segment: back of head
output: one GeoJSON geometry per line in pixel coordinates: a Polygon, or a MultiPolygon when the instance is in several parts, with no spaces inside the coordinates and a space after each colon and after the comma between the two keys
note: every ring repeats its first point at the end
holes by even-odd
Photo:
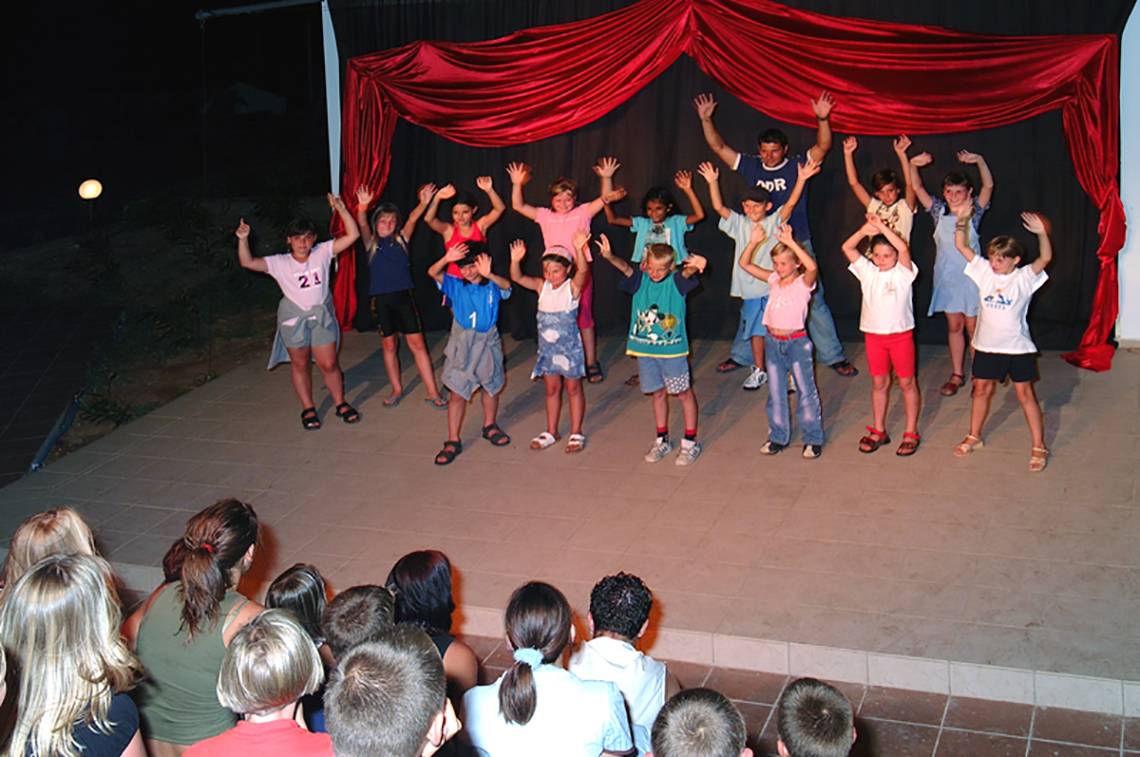
{"type": "Polygon", "coordinates": [[[685,690],[673,696],[661,709],[653,725],[651,735],[652,750],[655,757],[739,757],[746,744],[746,727],[742,715],[728,699],[714,690],[701,688],[685,690]]]}
{"type": "Polygon", "coordinates": [[[47,556],[58,554],[74,554],[93,555],[97,554],[91,530],[79,514],[71,508],[63,507],[50,509],[27,518],[17,529],[10,539],[8,555],[4,565],[4,586],[10,586],[31,566],[47,556]]]}
{"type": "Polygon", "coordinates": [[[286,237],[311,235],[315,237],[318,233],[316,224],[310,219],[306,217],[299,217],[291,220],[286,226],[285,233],[286,237]]]}
{"type": "Polygon", "coordinates": [[[247,556],[251,547],[258,543],[259,523],[252,506],[228,497],[199,512],[188,521],[183,539],[185,548],[180,571],[183,627],[190,636],[207,627],[211,627],[217,622],[219,606],[227,590],[235,586],[237,578],[249,568],[247,556]]]}
{"type": "Polygon", "coordinates": [[[305,630],[288,612],[278,609],[269,609],[262,612],[235,634],[225,652],[218,676],[217,697],[222,705],[239,714],[264,715],[294,702],[319,688],[325,674],[317,650],[305,630]]]}
{"type": "Polygon", "coordinates": [[[429,633],[446,633],[450,631],[453,612],[455,608],[452,593],[451,565],[446,555],[438,550],[422,550],[407,554],[393,566],[385,583],[395,596],[395,620],[399,623],[409,623],[417,626],[429,633]]]}
{"type": "Polygon", "coordinates": [[[606,631],[618,634],[632,641],[637,638],[648,619],[652,603],[652,594],[644,582],[635,575],[620,572],[617,574],[605,577],[592,588],[590,599],[590,614],[592,618],[595,633],[606,631]]]}
{"type": "Polygon", "coordinates": [[[110,565],[102,558],[89,555],[52,555],[36,563],[8,589],[0,609],[0,633],[19,682],[19,716],[9,742],[10,754],[23,754],[31,746],[29,753],[78,755],[77,745],[71,739],[71,726],[76,720],[87,719],[100,728],[109,728],[107,717],[113,694],[131,689],[139,666],[119,635],[121,609],[113,586],[114,576],[110,565]]]}
{"type": "Polygon", "coordinates": [[[326,604],[326,586],[323,578],[315,566],[298,563],[280,574],[269,586],[266,593],[266,607],[282,609],[289,612],[302,626],[313,642],[320,642],[323,638],[320,623],[326,604]]]}
{"type": "Polygon", "coordinates": [[[326,723],[337,757],[419,757],[433,721],[445,707],[446,683],[442,661],[434,644],[423,631],[412,626],[400,625],[391,628],[374,641],[358,645],[340,659],[324,696],[326,723]]]}
{"type": "Polygon", "coordinates": [[[851,705],[840,691],[823,682],[812,678],[801,678],[788,685],[778,702],[778,734],[791,757],[845,757],[849,754],[852,744],[854,722],[851,705]]]}
{"type": "Polygon", "coordinates": [[[321,629],[334,657],[338,660],[353,647],[359,644],[373,641],[394,625],[395,605],[392,593],[384,587],[373,585],[362,585],[348,588],[336,595],[327,605],[321,619],[321,629]]]}
{"type": "Polygon", "coordinates": [[[531,719],[537,704],[537,696],[534,684],[533,670],[541,664],[553,662],[558,659],[570,641],[571,625],[571,610],[565,597],[557,588],[542,582],[530,582],[515,590],[510,599],[505,614],[505,622],[508,639],[515,651],[515,664],[505,672],[499,691],[500,710],[507,722],[525,724],[531,719]]]}

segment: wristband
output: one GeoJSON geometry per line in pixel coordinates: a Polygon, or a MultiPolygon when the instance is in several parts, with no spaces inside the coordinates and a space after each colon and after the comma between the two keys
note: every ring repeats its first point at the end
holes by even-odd
{"type": "Polygon", "coordinates": [[[827,116],[823,117],[821,117],[817,116],[817,120],[823,122],[829,121],[830,115],[827,116]]]}

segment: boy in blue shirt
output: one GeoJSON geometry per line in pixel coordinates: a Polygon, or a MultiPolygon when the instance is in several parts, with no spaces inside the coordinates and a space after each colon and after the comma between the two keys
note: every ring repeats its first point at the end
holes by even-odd
{"type": "Polygon", "coordinates": [[[467,404],[481,387],[484,419],[481,435],[497,447],[507,446],[511,439],[496,423],[499,395],[505,383],[502,348],[497,323],[500,301],[511,296],[510,282],[492,273],[490,256],[482,242],[468,242],[453,246],[428,269],[428,275],[434,279],[452,309],[454,318],[445,353],[445,362],[442,380],[451,393],[448,403],[448,438],[435,458],[436,465],[449,465],[462,451],[460,434],[467,404]],[[459,264],[461,278],[444,275],[449,263],[459,264]]]}
{"type": "Polygon", "coordinates": [[[603,233],[598,244],[602,257],[623,273],[620,289],[633,296],[626,354],[638,357],[640,387],[643,393],[651,395],[656,426],[655,441],[645,456],[646,462],[659,462],[675,448],[668,436],[668,395],[675,395],[682,405],[685,430],[676,464],[682,466],[692,465],[703,450],[697,441],[698,403],[692,390],[688,363],[689,345],[686,327],[686,296],[700,283],[696,275],[704,271],[706,259],[691,252],[674,273],[676,252],[670,245],[657,243],[647,248],[639,270],[613,255],[608,238],[603,233]]]}

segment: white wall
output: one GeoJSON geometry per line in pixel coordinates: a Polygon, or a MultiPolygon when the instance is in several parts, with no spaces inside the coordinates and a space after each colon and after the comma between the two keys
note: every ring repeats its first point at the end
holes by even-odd
{"type": "Polygon", "coordinates": [[[1120,312],[1117,324],[1117,336],[1123,346],[1140,347],[1140,3],[1134,7],[1123,33],[1121,43],[1121,158],[1122,168],[1121,191],[1128,227],[1125,245],[1118,258],[1120,289],[1120,312]]]}

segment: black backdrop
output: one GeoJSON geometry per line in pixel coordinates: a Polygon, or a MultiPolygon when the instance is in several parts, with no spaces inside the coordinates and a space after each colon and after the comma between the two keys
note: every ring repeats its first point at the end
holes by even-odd
{"type": "MultiPolygon", "coordinates": [[[[590,168],[598,156],[614,154],[623,162],[616,182],[629,188],[630,198],[617,208],[621,214],[640,213],[640,197],[651,184],[669,183],[676,168],[694,169],[702,159],[718,162],[726,202],[735,202],[744,184],[716,160],[705,143],[690,99],[699,92],[712,91],[720,102],[716,124],[728,143],[740,151],[755,152],[757,132],[771,124],[787,131],[793,150],[803,151],[815,141],[813,130],[775,122],[726,94],[684,56],[663,75],[608,116],[573,133],[519,146],[489,149],[457,145],[401,120],[394,135],[391,177],[384,196],[406,210],[422,182],[450,183],[481,196],[473,184],[476,175],[489,174],[509,207],[510,186],[503,167],[512,160],[525,160],[536,169],[526,197],[532,205],[545,204],[548,181],[562,174],[579,180],[584,201],[597,196],[597,180],[590,168]]],[[[1097,213],[1074,177],[1058,110],[1008,127],[949,135],[913,135],[913,152],[930,151],[936,163],[923,171],[926,188],[937,193],[943,174],[958,167],[953,154],[963,148],[984,154],[993,172],[996,186],[991,209],[982,226],[983,239],[1010,232],[1033,248],[1031,236],[1021,228],[1017,216],[1024,209],[1040,210],[1053,220],[1055,254],[1050,281],[1039,293],[1029,314],[1037,345],[1047,350],[1074,348],[1088,320],[1098,267],[1095,258],[1097,213]]],[[[489,39],[531,26],[560,23],[603,13],[629,3],[596,0],[572,3],[499,0],[495,2],[335,2],[331,4],[342,59],[422,39],[466,41],[489,39]]],[[[1052,5],[1046,15],[1040,3],[970,0],[954,3],[848,0],[798,0],[790,5],[828,14],[947,26],[968,32],[1002,34],[1120,33],[1134,0],[1052,5]]],[[[847,187],[842,162],[842,130],[838,130],[822,173],[811,181],[809,204],[813,240],[829,302],[844,340],[858,338],[859,289],[838,247],[859,223],[862,211],[847,187]]],[[[711,259],[703,287],[690,298],[689,325],[694,336],[731,336],[736,325],[738,301],[728,297],[732,244],[716,227],[703,178],[693,182],[710,216],[689,235],[687,246],[711,259]]],[[[929,216],[919,213],[912,235],[912,249],[922,272],[916,290],[917,333],[921,342],[936,343],[946,339],[943,317],[926,318],[934,253],[929,216]]],[[[413,266],[427,329],[446,328],[449,318],[424,270],[443,251],[439,237],[421,225],[412,241],[413,266]]],[[[601,332],[621,332],[628,321],[628,298],[616,292],[617,273],[600,259],[596,268],[595,312],[601,332]]],[[[521,237],[535,253],[528,261],[535,274],[541,237],[536,225],[509,210],[488,234],[497,271],[506,273],[508,241],[521,237]]],[[[876,168],[898,166],[887,137],[861,137],[855,163],[865,183],[876,168]]],[[[502,326],[518,337],[534,335],[535,295],[517,289],[502,317],[502,326]]],[[[628,256],[633,235],[608,225],[600,213],[594,222],[594,233],[608,233],[619,254],[628,256]]],[[[621,40],[582,40],[604,54],[607,45],[621,45],[621,40]]],[[[370,315],[361,307],[355,326],[371,329],[370,315]]],[[[842,124],[842,94],[837,94],[836,121],[842,124]]]]}

